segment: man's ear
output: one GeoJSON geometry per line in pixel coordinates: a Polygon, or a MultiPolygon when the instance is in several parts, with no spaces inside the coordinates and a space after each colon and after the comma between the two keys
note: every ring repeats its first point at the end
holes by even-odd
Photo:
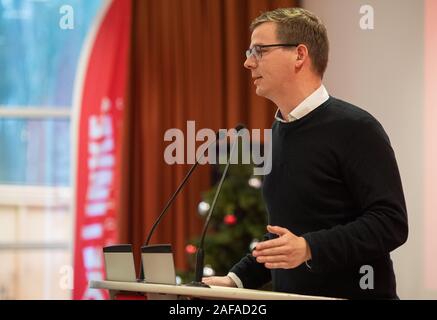
{"type": "Polygon", "coordinates": [[[296,62],[296,66],[297,68],[301,68],[302,67],[305,60],[307,59],[308,55],[308,50],[306,46],[301,44],[296,48],[296,55],[297,53],[296,62]]]}

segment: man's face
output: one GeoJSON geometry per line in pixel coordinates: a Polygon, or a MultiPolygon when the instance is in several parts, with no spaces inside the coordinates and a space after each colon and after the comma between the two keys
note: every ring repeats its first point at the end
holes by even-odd
{"type": "MultiPolygon", "coordinates": [[[[294,74],[294,64],[296,57],[294,48],[280,47],[272,47],[262,49],[262,57],[258,60],[253,55],[246,59],[244,66],[251,71],[257,95],[265,97],[271,100],[275,100],[283,94],[293,88],[294,74]]],[[[261,45],[279,44],[284,43],[278,39],[276,31],[277,25],[273,21],[259,25],[252,33],[250,48],[256,45],[261,45]]]]}

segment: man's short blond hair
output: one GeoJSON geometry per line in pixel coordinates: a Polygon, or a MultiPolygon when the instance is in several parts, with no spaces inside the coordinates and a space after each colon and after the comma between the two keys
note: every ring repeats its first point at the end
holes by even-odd
{"type": "Polygon", "coordinates": [[[250,27],[251,31],[260,25],[267,22],[273,22],[277,23],[277,35],[279,40],[284,43],[296,43],[303,44],[307,46],[314,70],[321,77],[323,77],[328,63],[329,48],[329,44],[326,27],[321,20],[314,14],[302,8],[280,8],[272,11],[264,12],[252,22],[250,27]]]}

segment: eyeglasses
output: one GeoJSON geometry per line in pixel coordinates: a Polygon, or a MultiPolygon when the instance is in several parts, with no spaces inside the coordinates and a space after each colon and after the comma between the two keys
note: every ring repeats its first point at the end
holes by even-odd
{"type": "Polygon", "coordinates": [[[256,45],[246,50],[246,58],[250,58],[252,55],[257,59],[255,60],[260,60],[262,57],[263,50],[264,48],[273,47],[296,47],[300,44],[271,44],[269,45],[256,45]]]}

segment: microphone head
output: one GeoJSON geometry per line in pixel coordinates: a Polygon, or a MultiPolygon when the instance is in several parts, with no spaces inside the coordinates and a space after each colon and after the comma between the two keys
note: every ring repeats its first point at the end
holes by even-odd
{"type": "Polygon", "coordinates": [[[246,127],[245,126],[245,125],[241,123],[239,123],[235,128],[236,131],[238,132],[246,127]]]}

